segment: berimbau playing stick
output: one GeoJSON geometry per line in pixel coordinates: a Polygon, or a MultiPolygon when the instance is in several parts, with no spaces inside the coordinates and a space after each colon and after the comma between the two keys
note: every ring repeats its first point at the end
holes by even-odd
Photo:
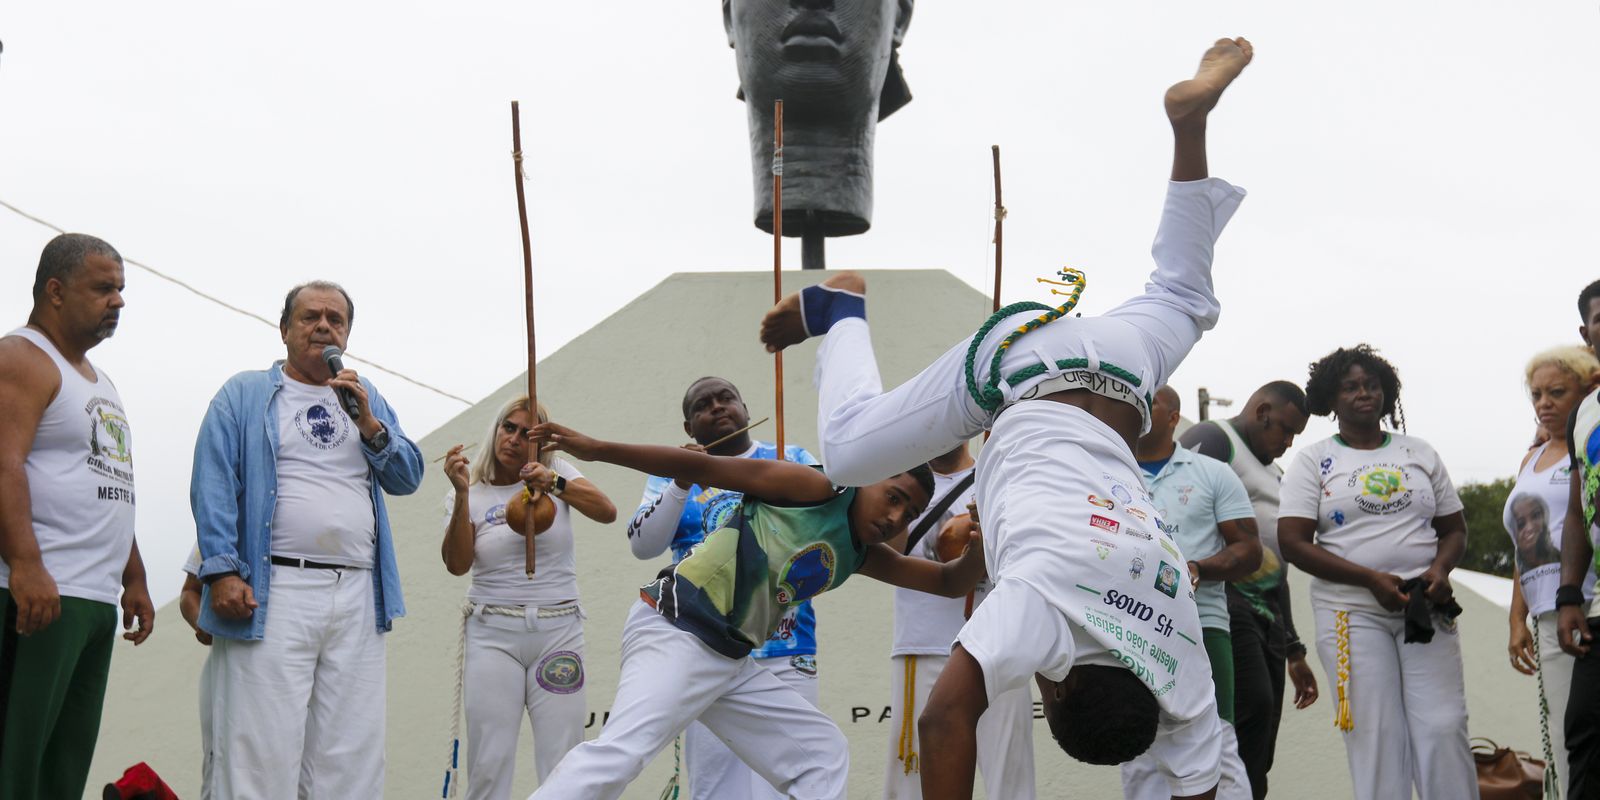
{"type": "Polygon", "coordinates": [[[757,421],[753,422],[738,430],[728,434],[704,446],[707,451],[726,442],[741,434],[745,433],[769,420],[770,416],[757,421]]]}
{"type": "MultiPolygon", "coordinates": [[[[783,114],[783,100],[775,100],[774,121],[774,148],[772,165],[773,187],[773,303],[776,307],[782,300],[782,281],[781,276],[782,240],[783,114]]],[[[785,443],[783,353],[781,349],[775,354],[776,422],[776,434],[777,460],[784,460],[786,451],[785,443]]]]}
{"type": "MultiPolygon", "coordinates": [[[[527,339],[527,388],[529,416],[537,423],[535,329],[531,249],[524,188],[523,158],[520,143],[520,117],[518,101],[511,101],[514,172],[523,258],[525,293],[525,312],[527,339]]],[[[535,514],[531,503],[525,521],[525,572],[529,579],[534,577],[536,569],[536,555],[535,514]]],[[[539,448],[539,442],[532,442],[529,447],[539,448]]]]}

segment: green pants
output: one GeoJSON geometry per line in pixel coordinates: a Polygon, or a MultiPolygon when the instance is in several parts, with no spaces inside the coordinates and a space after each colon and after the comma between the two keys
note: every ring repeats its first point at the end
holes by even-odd
{"type": "Polygon", "coordinates": [[[16,609],[10,591],[0,587],[0,726],[0,797],[9,800],[50,800],[83,796],[98,733],[117,624],[117,612],[113,605],[70,597],[61,597],[61,617],[43,631],[25,637],[16,633],[16,609]]]}
{"type": "Polygon", "coordinates": [[[1230,632],[1225,629],[1202,628],[1203,640],[1212,670],[1219,716],[1231,725],[1234,721],[1234,704],[1235,682],[1233,652],[1230,632]]]}

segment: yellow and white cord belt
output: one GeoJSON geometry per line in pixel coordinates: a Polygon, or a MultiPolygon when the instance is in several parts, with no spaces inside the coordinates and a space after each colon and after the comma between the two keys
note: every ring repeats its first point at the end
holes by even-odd
{"type": "Polygon", "coordinates": [[[917,655],[906,655],[904,659],[904,686],[902,712],[902,727],[899,743],[898,757],[903,763],[905,776],[920,771],[916,752],[915,727],[916,665],[917,655]]]}
{"type": "Polygon", "coordinates": [[[1335,611],[1336,650],[1337,654],[1337,681],[1336,685],[1337,701],[1335,724],[1338,729],[1344,732],[1354,730],[1349,698],[1351,670],[1350,661],[1349,613],[1345,611],[1335,611]]]}
{"type": "MultiPolygon", "coordinates": [[[[459,786],[459,763],[463,709],[465,650],[468,619],[475,614],[491,615],[523,618],[527,617],[527,608],[520,606],[478,604],[465,600],[461,606],[461,620],[456,657],[454,693],[450,727],[451,742],[441,797],[448,798],[456,796],[459,786]]],[[[567,616],[579,612],[580,606],[575,603],[567,606],[535,609],[537,618],[542,619],[567,616]]]]}

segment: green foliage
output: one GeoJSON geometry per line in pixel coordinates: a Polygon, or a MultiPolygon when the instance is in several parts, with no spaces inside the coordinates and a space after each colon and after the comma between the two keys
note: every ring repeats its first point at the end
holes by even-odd
{"type": "Polygon", "coordinates": [[[1513,574],[1514,554],[1510,537],[1503,525],[1503,510],[1514,484],[1512,478],[1504,478],[1485,483],[1467,483],[1457,489],[1465,508],[1464,512],[1468,533],[1466,551],[1459,566],[1463,568],[1509,578],[1513,574]]]}

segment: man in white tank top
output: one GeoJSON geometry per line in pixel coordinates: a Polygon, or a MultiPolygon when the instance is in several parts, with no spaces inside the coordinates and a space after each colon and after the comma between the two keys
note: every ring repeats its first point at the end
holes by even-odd
{"type": "Polygon", "coordinates": [[[128,421],[115,387],[86,357],[86,352],[114,333],[123,303],[124,272],[120,255],[107,242],[82,234],[61,234],[45,246],[36,275],[29,323],[0,339],[0,614],[0,797],[15,800],[82,796],[97,737],[120,599],[127,639],[141,644],[153,628],[154,614],[134,536],[133,449],[128,421]]]}

